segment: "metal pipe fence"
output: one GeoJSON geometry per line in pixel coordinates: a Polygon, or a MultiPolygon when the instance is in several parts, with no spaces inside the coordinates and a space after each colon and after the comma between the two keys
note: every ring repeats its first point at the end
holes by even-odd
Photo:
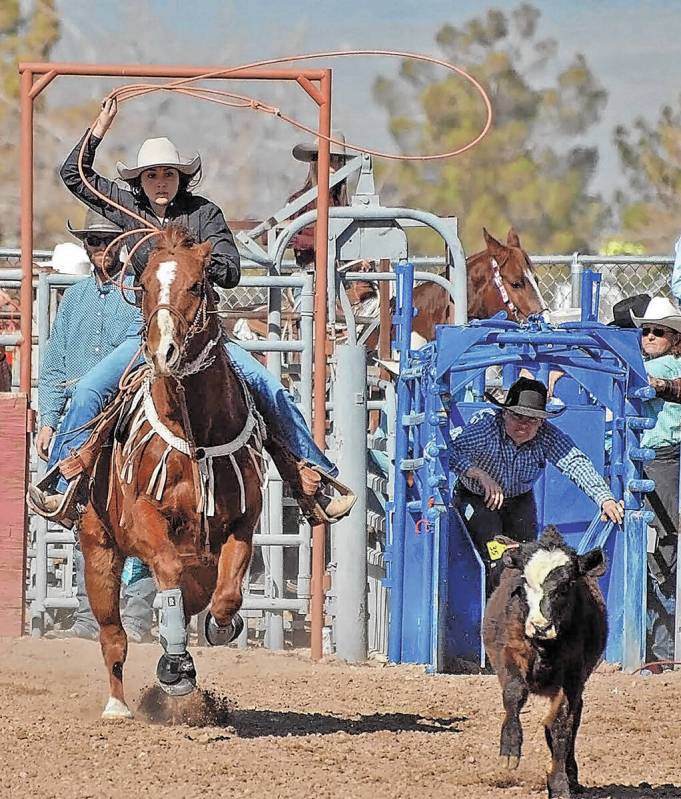
{"type": "MultiPolygon", "coordinates": [[[[278,476],[271,473],[265,489],[265,503],[269,510],[261,524],[261,533],[254,535],[254,545],[264,553],[279,552],[280,556],[262,555],[265,577],[263,586],[245,586],[244,606],[252,619],[254,611],[259,611],[268,646],[283,648],[284,615],[305,616],[309,602],[309,572],[310,528],[307,523],[300,523],[297,533],[286,533],[284,529],[283,494],[278,476]],[[298,549],[298,565],[294,596],[284,596],[283,548],[298,549]],[[277,560],[280,564],[279,574],[274,576],[271,569],[277,560]],[[272,634],[276,628],[281,635],[272,634]]],[[[30,518],[31,542],[27,567],[28,583],[27,600],[30,604],[31,628],[33,634],[40,636],[53,622],[57,612],[76,608],[73,548],[76,542],[73,533],[61,529],[36,516],[30,518]]],[[[284,353],[299,353],[299,368],[296,383],[304,415],[310,418],[312,381],[312,355],[313,275],[308,273],[284,276],[250,275],[243,278],[244,289],[263,289],[278,294],[284,289],[294,289],[300,293],[300,331],[298,340],[282,340],[279,320],[272,308],[268,311],[270,340],[239,342],[247,350],[274,353],[279,360],[284,353]]],[[[35,281],[36,303],[37,356],[33,361],[38,368],[48,338],[59,296],[64,289],[83,278],[78,276],[41,272],[35,281]]],[[[17,285],[15,270],[0,271],[0,287],[17,285]]],[[[44,473],[44,463],[33,456],[31,462],[31,479],[44,473]]]]}
{"type": "MultiPolygon", "coordinates": [[[[290,370],[304,417],[310,422],[312,407],[312,350],[313,288],[312,275],[293,274],[294,261],[282,261],[280,274],[266,274],[263,265],[243,259],[244,275],[239,288],[221,292],[221,308],[232,315],[240,309],[259,307],[268,320],[269,340],[240,342],[248,350],[270,353],[270,365],[296,354],[290,370]],[[292,339],[290,329],[282,331],[281,304],[271,300],[287,288],[296,292],[297,338],[292,339]]],[[[282,646],[285,614],[290,627],[303,624],[302,614],[307,612],[310,593],[310,527],[303,523],[297,533],[284,533],[284,516],[291,501],[283,500],[282,484],[271,473],[266,516],[254,542],[262,553],[277,553],[273,558],[264,554],[265,582],[247,594],[248,617],[257,616],[256,623],[270,646],[282,646]],[[284,580],[283,548],[297,553],[298,569],[296,581],[284,580]]],[[[663,256],[588,256],[574,255],[532,255],[539,286],[551,310],[573,307],[579,299],[582,272],[591,269],[602,272],[602,317],[610,313],[611,304],[624,296],[644,292],[669,296],[672,258],[663,256]]],[[[28,594],[35,633],[39,634],[54,614],[77,605],[72,585],[73,565],[73,535],[32,518],[28,570],[28,594]]],[[[394,390],[384,387],[383,399],[368,400],[367,409],[384,410],[389,429],[387,441],[368,436],[369,451],[387,450],[388,478],[369,472],[367,481],[370,497],[367,509],[369,584],[369,649],[382,650],[385,639],[385,591],[380,580],[384,572],[384,520],[380,505],[386,505],[394,471],[394,390]]],[[[78,278],[37,270],[32,284],[37,298],[33,341],[36,368],[54,316],[58,294],[78,278]]],[[[20,287],[19,249],[0,249],[0,287],[15,293],[20,287]]],[[[422,278],[434,280],[453,295],[453,287],[440,274],[448,268],[444,258],[418,257],[411,259],[422,278]]],[[[345,273],[343,280],[394,280],[394,275],[345,273]]],[[[18,334],[0,334],[0,342],[13,347],[20,338],[18,334]]],[[[47,250],[33,253],[36,266],[52,254],[47,250]]],[[[42,465],[32,461],[33,472],[42,465]]]]}
{"type": "MultiPolygon", "coordinates": [[[[638,293],[660,294],[670,296],[669,278],[674,259],[668,256],[606,256],[573,254],[569,255],[531,255],[540,289],[551,311],[579,305],[579,290],[582,272],[586,269],[602,272],[602,295],[605,305],[610,295],[623,297],[638,293]]],[[[225,310],[234,311],[266,305],[268,300],[267,286],[249,282],[258,274],[263,277],[267,267],[244,257],[242,267],[245,274],[239,287],[221,292],[225,310]]],[[[19,267],[20,250],[16,248],[0,248],[0,281],[11,288],[18,289],[21,281],[21,271],[19,267]]],[[[429,256],[416,256],[409,259],[417,270],[442,273],[448,265],[443,257],[429,256]]],[[[286,259],[281,261],[281,273],[284,277],[297,270],[294,259],[286,259]]],[[[34,251],[36,267],[51,256],[51,251],[34,251]]]]}

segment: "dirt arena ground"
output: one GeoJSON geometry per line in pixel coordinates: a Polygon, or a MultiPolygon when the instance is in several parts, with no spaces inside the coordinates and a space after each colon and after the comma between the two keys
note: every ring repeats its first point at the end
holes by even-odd
{"type": "MultiPolygon", "coordinates": [[[[273,654],[263,650],[193,650],[204,694],[196,694],[180,711],[192,724],[151,722],[144,712],[160,713],[151,687],[159,648],[153,645],[132,646],[126,671],[128,703],[137,712],[134,722],[103,722],[99,717],[108,696],[98,644],[81,641],[4,640],[0,641],[0,797],[93,797],[186,799],[218,797],[327,797],[496,799],[544,797],[548,756],[540,724],[545,704],[535,698],[523,715],[525,734],[524,757],[518,770],[509,774],[496,766],[501,715],[500,695],[495,677],[428,676],[418,667],[377,665],[351,666],[332,660],[314,666],[303,653],[273,654]]],[[[619,673],[597,673],[589,683],[578,752],[585,799],[681,798],[681,672],[645,678],[619,673]]]]}

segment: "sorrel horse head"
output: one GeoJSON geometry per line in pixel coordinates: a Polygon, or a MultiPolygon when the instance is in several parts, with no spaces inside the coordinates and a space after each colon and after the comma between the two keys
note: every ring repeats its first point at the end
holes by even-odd
{"type": "MultiPolygon", "coordinates": [[[[515,230],[511,228],[508,233],[506,246],[499,242],[483,228],[486,249],[466,258],[468,305],[468,319],[488,319],[503,310],[512,321],[521,321],[532,314],[541,313],[547,308],[535,279],[532,264],[515,230]]],[[[433,283],[424,283],[414,288],[414,305],[419,311],[413,322],[413,331],[425,340],[432,340],[435,336],[435,325],[453,323],[453,303],[445,290],[433,283]]]]}
{"type": "Polygon", "coordinates": [[[103,453],[96,469],[93,493],[83,516],[80,537],[85,563],[85,579],[91,606],[100,626],[100,642],[110,681],[110,698],[103,717],[131,717],[123,692],[123,669],[127,652],[127,638],[120,622],[119,603],[121,572],[126,556],[136,556],[151,567],[159,590],[160,610],[159,635],[164,651],[156,668],[160,687],[173,696],[191,692],[197,683],[193,662],[187,648],[186,626],[191,616],[210,606],[205,632],[209,644],[228,644],[244,626],[238,612],[242,601],[241,584],[251,557],[253,532],[261,511],[260,426],[250,398],[228,359],[205,270],[210,254],[210,244],[196,244],[188,230],[171,225],[161,233],[140,280],[144,320],[144,352],[148,368],[118,424],[126,429],[103,453]]]}

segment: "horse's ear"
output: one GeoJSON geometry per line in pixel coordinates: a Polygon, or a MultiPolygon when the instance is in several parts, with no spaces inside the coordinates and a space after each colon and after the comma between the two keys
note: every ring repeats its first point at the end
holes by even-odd
{"type": "Polygon", "coordinates": [[[205,265],[208,261],[212,250],[212,244],[207,241],[198,245],[198,253],[197,253],[205,265]]]}
{"type": "Polygon", "coordinates": [[[488,252],[493,255],[503,252],[504,246],[492,236],[488,233],[487,229],[483,227],[483,234],[485,242],[487,246],[488,252]]]}
{"type": "Polygon", "coordinates": [[[507,239],[507,246],[512,247],[520,248],[521,246],[519,237],[515,229],[511,227],[508,232],[507,239]]]}

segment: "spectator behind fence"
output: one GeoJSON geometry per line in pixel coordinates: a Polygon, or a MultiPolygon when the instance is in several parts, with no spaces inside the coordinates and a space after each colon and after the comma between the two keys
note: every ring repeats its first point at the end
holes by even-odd
{"type": "MultiPolygon", "coordinates": [[[[106,277],[105,271],[112,277],[119,272],[121,244],[115,244],[104,259],[106,247],[121,233],[120,229],[93,211],[88,211],[83,228],[75,229],[69,224],[69,231],[83,243],[83,248],[69,242],[56,246],[52,259],[45,264],[60,272],[89,276],[66,289],[55,318],[50,337],[44,352],[39,377],[39,397],[40,427],[36,440],[36,449],[43,461],[48,458],[49,449],[75,386],[83,375],[120,344],[132,323],[141,324],[139,309],[126,303],[116,285],[106,277]]],[[[129,640],[139,642],[149,637],[153,619],[153,600],[157,590],[148,567],[136,559],[129,559],[124,570],[127,579],[123,586],[124,608],[122,618],[129,640]]],[[[71,628],[50,633],[52,637],[76,637],[95,639],[98,635],[98,625],[91,610],[85,589],[83,559],[77,546],[74,561],[77,588],[78,608],[71,628]]]]}
{"type": "MultiPolygon", "coordinates": [[[[673,661],[675,652],[675,608],[678,528],[679,524],[679,470],[681,435],[681,405],[656,398],[644,402],[645,414],[655,420],[655,427],[642,433],[641,446],[655,450],[655,460],[648,463],[645,468],[646,476],[655,481],[655,491],[649,495],[650,506],[656,515],[653,524],[656,539],[654,545],[649,545],[648,568],[648,634],[647,661],[673,661]]],[[[647,371],[654,386],[656,381],[679,381],[681,377],[681,312],[666,298],[654,297],[641,317],[632,314],[633,321],[642,330],[642,347],[647,371]]],[[[665,665],[650,669],[654,672],[661,671],[665,665]]]]}
{"type": "Polygon", "coordinates": [[[510,387],[505,402],[501,403],[491,396],[486,397],[499,408],[483,411],[471,420],[450,445],[450,466],[458,479],[455,502],[486,567],[488,575],[488,593],[494,588],[499,579],[502,550],[494,539],[500,534],[519,542],[531,541],[537,537],[538,524],[533,487],[548,462],[553,464],[595,502],[605,518],[620,524],[623,520],[623,504],[615,500],[609,488],[586,454],[579,450],[572,439],[547,420],[559,416],[565,409],[547,410],[547,388],[537,380],[521,377],[510,387]]]}
{"type": "MultiPolygon", "coordinates": [[[[309,163],[309,170],[303,187],[288,198],[287,202],[291,202],[318,184],[318,142],[297,144],[292,151],[293,157],[297,160],[309,163]]],[[[294,251],[296,263],[299,267],[307,267],[315,263],[315,224],[310,224],[293,236],[289,245],[294,251]]],[[[329,200],[330,207],[349,206],[347,184],[345,180],[330,189],[329,200]]],[[[331,142],[330,149],[330,170],[331,176],[346,163],[347,155],[345,147],[331,142]]],[[[291,217],[294,218],[318,207],[315,199],[291,217]]],[[[345,142],[345,137],[340,131],[333,131],[330,138],[345,142]]]]}

